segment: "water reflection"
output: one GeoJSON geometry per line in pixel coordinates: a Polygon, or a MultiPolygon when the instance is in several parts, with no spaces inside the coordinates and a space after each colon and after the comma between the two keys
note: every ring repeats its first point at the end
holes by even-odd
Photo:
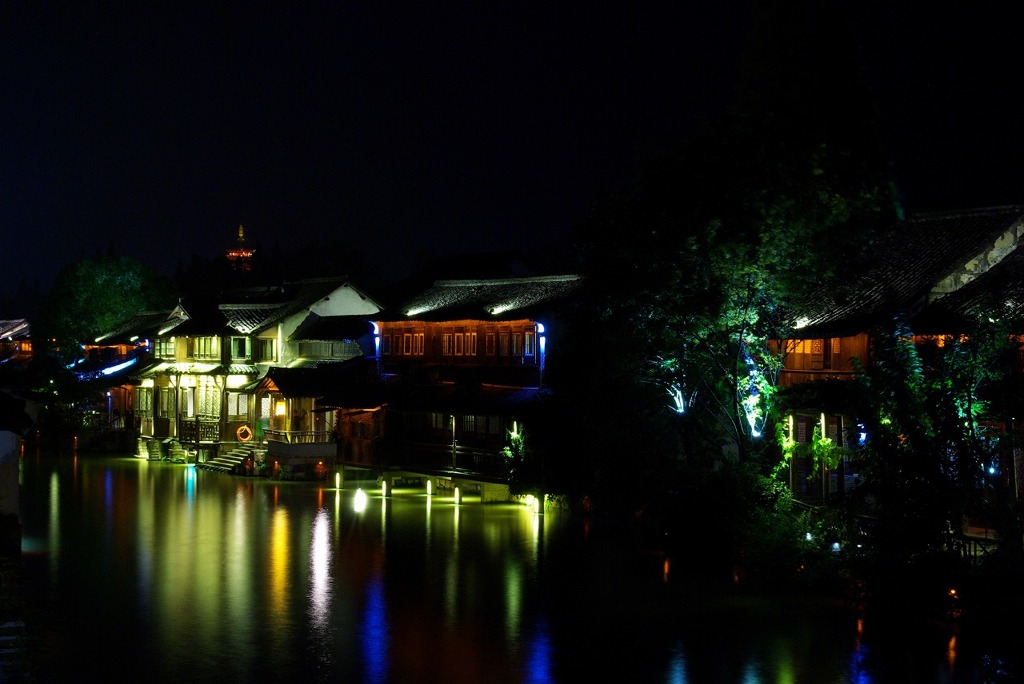
{"type": "Polygon", "coordinates": [[[45,656],[39,680],[196,681],[543,682],[572,681],[741,682],[968,682],[985,661],[1006,670],[1006,662],[990,656],[967,636],[902,631],[895,635],[868,629],[863,618],[834,605],[780,604],[737,597],[721,604],[676,578],[696,557],[669,560],[632,545],[632,540],[591,521],[510,504],[482,504],[474,497],[406,488],[383,492],[367,481],[366,488],[255,480],[138,459],[36,455],[23,459],[23,556],[33,620],[44,625],[45,656]]]}

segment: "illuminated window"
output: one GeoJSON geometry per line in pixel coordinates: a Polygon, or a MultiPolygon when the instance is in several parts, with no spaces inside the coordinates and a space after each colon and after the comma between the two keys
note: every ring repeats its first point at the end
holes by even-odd
{"type": "Polygon", "coordinates": [[[466,355],[477,355],[477,333],[466,333],[465,350],[466,355]]]}
{"type": "Polygon", "coordinates": [[[524,339],[523,352],[524,356],[533,356],[535,353],[535,333],[531,331],[524,334],[524,339]]]}
{"type": "Polygon", "coordinates": [[[415,333],[413,336],[413,354],[421,356],[424,355],[424,347],[425,349],[424,341],[425,337],[424,333],[415,333]]]}
{"type": "Polygon", "coordinates": [[[220,391],[213,377],[204,375],[198,378],[197,395],[198,404],[197,411],[200,415],[212,417],[219,417],[221,413],[220,406],[220,391]]]}
{"type": "Polygon", "coordinates": [[[153,406],[153,397],[152,388],[148,387],[138,387],[135,391],[134,409],[137,416],[144,417],[152,416],[153,406]]]}
{"type": "Polygon", "coordinates": [[[219,338],[208,336],[203,337],[187,338],[187,358],[210,360],[219,360],[219,338]]]}
{"type": "Polygon", "coordinates": [[[409,332],[405,334],[403,334],[403,344],[402,351],[403,355],[412,355],[412,336],[409,332]]]}
{"type": "Polygon", "coordinates": [[[498,346],[497,353],[499,357],[507,357],[509,354],[509,349],[510,333],[506,332],[500,332],[498,335],[498,346]]]}
{"type": "Polygon", "coordinates": [[[449,356],[454,354],[454,335],[451,333],[444,333],[442,336],[442,355],[449,356]]]}
{"type": "Polygon", "coordinates": [[[228,392],[226,395],[227,411],[230,420],[243,420],[247,418],[248,412],[248,395],[235,392],[228,392]]]}
{"type": "Polygon", "coordinates": [[[512,334],[512,355],[517,357],[522,355],[522,334],[517,332],[512,334]]]}
{"type": "Polygon", "coordinates": [[[156,339],[155,350],[156,357],[163,359],[175,359],[175,337],[164,337],[156,339]]]}
{"type": "Polygon", "coordinates": [[[456,333],[454,336],[454,341],[455,345],[454,354],[460,356],[464,354],[464,335],[461,333],[456,333]]]}
{"type": "Polygon", "coordinates": [[[173,416],[175,410],[174,403],[174,394],[170,388],[160,388],[157,398],[157,415],[162,418],[169,418],[173,416]]]}

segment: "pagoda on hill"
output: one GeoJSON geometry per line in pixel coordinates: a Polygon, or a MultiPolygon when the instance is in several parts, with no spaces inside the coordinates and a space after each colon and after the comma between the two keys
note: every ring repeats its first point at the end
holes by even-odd
{"type": "Polygon", "coordinates": [[[225,251],[225,256],[231,265],[233,270],[252,271],[253,266],[252,262],[255,250],[246,246],[245,241],[244,227],[239,224],[238,231],[237,245],[225,251]]]}

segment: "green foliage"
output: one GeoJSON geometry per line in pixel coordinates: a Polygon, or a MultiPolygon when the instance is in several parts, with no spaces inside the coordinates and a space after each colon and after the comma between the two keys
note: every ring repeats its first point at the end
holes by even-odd
{"type": "Polygon", "coordinates": [[[49,341],[52,353],[67,361],[77,358],[80,344],[91,341],[100,333],[113,329],[117,324],[142,311],[170,307],[174,302],[170,283],[156,275],[153,270],[136,259],[124,256],[103,256],[82,259],[63,268],[58,274],[41,307],[37,320],[33,322],[33,334],[38,344],[49,341]]]}
{"type": "Polygon", "coordinates": [[[530,482],[529,463],[526,440],[526,433],[524,428],[520,427],[513,431],[508,431],[509,444],[504,447],[501,452],[505,460],[505,464],[510,490],[513,494],[519,494],[536,491],[537,482],[530,482]]]}
{"type": "Polygon", "coordinates": [[[780,425],[777,430],[777,438],[781,448],[783,458],[776,467],[775,473],[778,478],[784,470],[788,469],[793,460],[809,459],[813,465],[812,474],[817,475],[824,470],[835,470],[845,457],[854,455],[853,450],[835,445],[831,438],[823,436],[819,425],[814,426],[811,442],[798,442],[791,438],[780,425]]]}
{"type": "Polygon", "coordinates": [[[856,512],[869,514],[875,521],[871,534],[872,570],[889,580],[894,574],[904,579],[907,570],[941,558],[948,569],[963,561],[957,555],[964,542],[963,523],[969,519],[1015,521],[1009,529],[1020,529],[1019,515],[1007,507],[1008,497],[1002,496],[1002,477],[989,475],[986,468],[997,462],[1003,438],[1001,427],[983,422],[982,390],[996,379],[1009,336],[1006,330],[992,324],[978,325],[968,337],[915,346],[905,326],[899,320],[888,334],[879,334],[873,367],[859,373],[863,388],[861,413],[869,439],[856,465],[867,480],[852,500],[856,512]]]}

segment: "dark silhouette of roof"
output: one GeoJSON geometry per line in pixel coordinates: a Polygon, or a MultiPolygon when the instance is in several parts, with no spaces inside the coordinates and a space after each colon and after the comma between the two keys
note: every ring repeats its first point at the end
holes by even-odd
{"type": "Polygon", "coordinates": [[[557,303],[577,293],[582,279],[575,274],[533,277],[478,280],[473,279],[436,281],[425,289],[414,294],[378,315],[378,320],[399,321],[412,319],[434,321],[448,320],[509,318],[513,316],[536,317],[557,303]]]}
{"type": "MultiPolygon", "coordinates": [[[[869,269],[860,277],[848,283],[819,292],[798,308],[794,321],[798,337],[823,337],[853,334],[870,328],[896,316],[914,317],[950,294],[941,289],[954,289],[991,272],[960,298],[977,291],[987,283],[996,283],[997,272],[1013,265],[1015,261],[997,260],[1016,249],[1016,236],[1024,231],[1024,206],[1009,206],[965,211],[926,214],[899,222],[874,243],[869,269]]],[[[965,302],[958,305],[962,314],[972,306],[965,302]]]]}

